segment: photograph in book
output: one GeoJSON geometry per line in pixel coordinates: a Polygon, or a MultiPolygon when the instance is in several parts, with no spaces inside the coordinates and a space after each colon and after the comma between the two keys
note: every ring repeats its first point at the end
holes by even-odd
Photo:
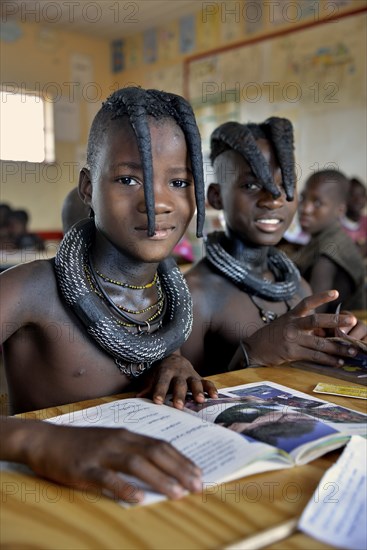
{"type": "Polygon", "coordinates": [[[307,395],[271,382],[263,382],[222,389],[217,400],[209,399],[201,405],[189,400],[184,406],[191,412],[198,415],[206,421],[213,422],[236,432],[243,436],[248,441],[261,441],[288,453],[299,463],[306,461],[309,455],[311,460],[314,454],[318,455],[322,445],[327,444],[328,440],[337,444],[343,434],[348,435],[357,434],[366,435],[366,415],[307,395]]]}

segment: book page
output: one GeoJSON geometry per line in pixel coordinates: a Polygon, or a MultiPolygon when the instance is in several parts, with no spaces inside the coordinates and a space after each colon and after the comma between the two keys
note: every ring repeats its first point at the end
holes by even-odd
{"type": "Polygon", "coordinates": [[[363,550],[367,549],[367,496],[366,475],[367,453],[367,441],[359,436],[353,436],[343,453],[335,464],[326,472],[313,496],[302,515],[299,524],[300,530],[317,539],[327,544],[344,549],[363,550]]]}
{"type": "Polygon", "coordinates": [[[330,451],[346,444],[350,436],[354,434],[367,435],[367,415],[324,401],[320,399],[272,382],[264,382],[247,384],[220,390],[218,401],[208,399],[202,406],[189,401],[185,406],[205,420],[219,424],[240,434],[249,441],[261,441],[278,448],[291,455],[297,464],[303,464],[330,451]]]}
{"type": "MultiPolygon", "coordinates": [[[[249,464],[249,472],[253,473],[270,469],[277,469],[287,466],[287,458],[281,455],[277,457],[278,450],[260,443],[250,443],[233,432],[173,408],[162,405],[157,405],[146,399],[133,398],[117,401],[55,417],[47,421],[59,424],[66,424],[75,426],[122,427],[134,432],[167,441],[192,460],[201,468],[204,486],[239,477],[249,464]],[[269,458],[268,464],[263,462],[269,458]],[[270,460],[274,457],[275,461],[270,460]]],[[[136,485],[147,490],[139,481],[135,480],[136,485]]]]}

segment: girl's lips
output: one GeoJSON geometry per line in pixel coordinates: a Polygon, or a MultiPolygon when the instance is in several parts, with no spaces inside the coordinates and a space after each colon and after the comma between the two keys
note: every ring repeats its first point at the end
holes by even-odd
{"type": "Polygon", "coordinates": [[[259,219],[255,220],[255,222],[256,226],[264,232],[271,233],[278,231],[282,224],[282,220],[274,218],[262,218],[264,219],[259,219]]]}
{"type": "Polygon", "coordinates": [[[151,240],[163,240],[169,237],[173,230],[173,228],[169,228],[165,229],[156,229],[154,235],[148,238],[151,240]]]}
{"type": "MultiPolygon", "coordinates": [[[[172,226],[160,225],[162,226],[156,226],[154,235],[152,236],[148,236],[149,240],[163,240],[169,237],[172,232],[174,231],[174,227],[172,226]]],[[[137,227],[136,230],[140,232],[144,232],[147,237],[147,235],[148,227],[137,227]]]]}
{"type": "Polygon", "coordinates": [[[312,221],[311,218],[302,216],[299,217],[299,222],[301,226],[309,226],[312,221]]]}

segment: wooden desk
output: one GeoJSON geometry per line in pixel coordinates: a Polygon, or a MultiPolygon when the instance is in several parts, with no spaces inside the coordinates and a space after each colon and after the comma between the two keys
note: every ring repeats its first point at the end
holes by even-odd
{"type": "Polygon", "coordinates": [[[360,321],[362,321],[367,324],[367,311],[366,309],[363,309],[359,310],[354,310],[353,313],[360,321]]]}
{"type": "MultiPolygon", "coordinates": [[[[34,549],[173,549],[218,549],[284,521],[300,515],[325,471],[338,457],[341,451],[335,451],[304,466],[251,476],[218,486],[217,490],[206,494],[190,495],[179,501],[167,501],[150,506],[125,509],[118,504],[101,496],[64,487],[33,477],[13,472],[1,472],[2,493],[1,514],[1,545],[3,550],[34,549]]],[[[336,382],[333,378],[286,367],[276,368],[254,368],[211,377],[221,387],[266,380],[274,381],[310,394],[318,381],[336,382]]],[[[268,547],[274,549],[322,549],[328,546],[297,532],[288,539],[268,547]]],[[[114,400],[114,396],[101,399],[30,413],[24,416],[43,418],[114,400]]],[[[365,401],[325,395],[325,400],[363,412],[367,409],[365,401]]]]}

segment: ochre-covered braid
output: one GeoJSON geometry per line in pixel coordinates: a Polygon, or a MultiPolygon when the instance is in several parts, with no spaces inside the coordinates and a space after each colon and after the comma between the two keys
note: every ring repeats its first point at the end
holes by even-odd
{"type": "Polygon", "coordinates": [[[195,193],[197,209],[197,236],[201,238],[205,219],[205,185],[196,185],[196,181],[204,181],[202,152],[201,143],[201,138],[191,107],[187,102],[183,102],[178,95],[174,100],[175,107],[179,115],[186,138],[188,150],[191,161],[195,185],[195,193]]]}
{"type": "Polygon", "coordinates": [[[211,157],[212,163],[214,159],[213,151],[216,151],[217,146],[216,142],[222,142],[222,152],[225,150],[234,150],[246,158],[251,158],[252,162],[250,164],[253,171],[256,177],[263,186],[275,196],[279,196],[280,192],[274,184],[272,178],[269,167],[256,143],[255,139],[247,126],[236,122],[227,122],[218,127],[212,134],[211,139],[211,148],[212,152],[211,157]]]}
{"type": "Polygon", "coordinates": [[[111,121],[127,115],[135,133],[142,162],[144,177],[144,190],[148,221],[148,235],[153,236],[155,228],[155,218],[151,140],[148,121],[148,115],[158,120],[173,119],[184,133],[191,162],[194,181],[197,210],[197,235],[202,236],[205,212],[205,192],[201,143],[200,135],[192,108],[184,98],[175,94],[152,89],[147,90],[137,87],[127,87],[114,92],[104,103],[93,122],[89,137],[87,159],[89,165],[92,171],[97,162],[98,150],[103,134],[111,121]]]}
{"type": "Polygon", "coordinates": [[[294,141],[293,132],[293,127],[291,123],[288,119],[276,117],[272,117],[265,121],[264,125],[268,125],[271,137],[282,173],[283,185],[286,194],[287,200],[292,201],[294,197],[295,181],[294,141]]]}
{"type": "Polygon", "coordinates": [[[263,123],[257,124],[253,123],[243,124],[232,121],[224,123],[214,130],[211,137],[211,152],[210,157],[212,164],[221,153],[227,150],[233,150],[240,154],[247,161],[260,184],[276,198],[280,195],[279,190],[273,182],[269,166],[257,144],[257,139],[266,139],[272,143],[281,169],[284,190],[288,201],[293,200],[296,181],[295,169],[293,129],[291,122],[287,119],[278,117],[271,117],[263,123]]]}

